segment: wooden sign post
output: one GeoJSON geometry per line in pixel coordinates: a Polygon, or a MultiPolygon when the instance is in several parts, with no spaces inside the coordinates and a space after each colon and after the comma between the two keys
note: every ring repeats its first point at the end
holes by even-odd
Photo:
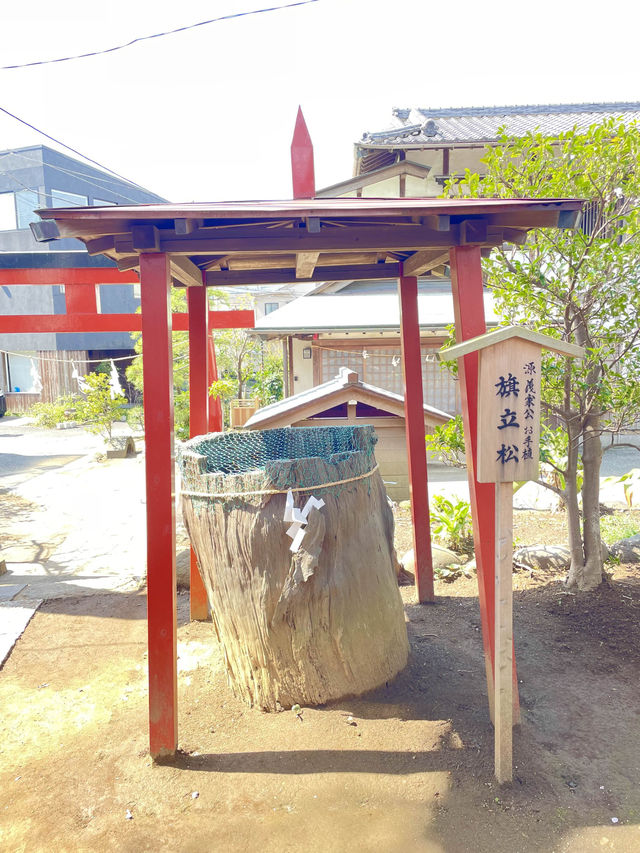
{"type": "Polygon", "coordinates": [[[513,566],[513,481],[538,480],[540,425],[541,380],[541,355],[543,347],[566,357],[583,357],[584,349],[520,327],[507,327],[498,329],[441,351],[441,359],[460,358],[474,351],[479,351],[477,463],[476,477],[479,482],[496,484],[495,541],[495,623],[494,663],[495,774],[499,783],[511,782],[512,778],[513,674],[512,574],[513,566]]]}

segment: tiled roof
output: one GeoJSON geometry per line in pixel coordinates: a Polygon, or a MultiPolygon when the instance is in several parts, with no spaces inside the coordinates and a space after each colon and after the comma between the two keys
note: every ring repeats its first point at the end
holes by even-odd
{"type": "Polygon", "coordinates": [[[504,128],[510,136],[520,136],[530,131],[540,131],[549,135],[555,135],[570,130],[575,126],[584,128],[613,117],[619,118],[626,124],[640,120],[640,102],[612,102],[608,103],[504,106],[427,109],[393,109],[393,126],[387,130],[364,134],[359,145],[365,148],[385,147],[391,145],[398,145],[402,147],[496,141],[499,128],[504,128]]]}
{"type": "MultiPolygon", "coordinates": [[[[250,417],[244,426],[248,428],[265,427],[272,421],[286,414],[292,421],[296,421],[296,414],[304,410],[307,418],[310,414],[310,409],[318,413],[331,406],[335,397],[340,396],[341,392],[347,391],[350,397],[356,400],[361,398],[363,391],[366,395],[365,401],[370,403],[374,397],[382,408],[386,405],[391,407],[391,411],[402,416],[404,412],[404,397],[393,392],[366,383],[359,379],[357,373],[342,367],[339,374],[331,380],[261,408],[250,417]]],[[[452,419],[452,415],[434,407],[423,404],[424,413],[444,422],[452,419]]]]}

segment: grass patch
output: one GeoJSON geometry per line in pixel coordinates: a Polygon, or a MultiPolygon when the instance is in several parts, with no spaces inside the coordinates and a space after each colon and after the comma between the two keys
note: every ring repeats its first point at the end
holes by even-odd
{"type": "Polygon", "coordinates": [[[611,515],[601,517],[600,520],[602,539],[608,546],[622,539],[628,538],[640,533],[640,511],[636,510],[631,512],[617,512],[611,515]]]}

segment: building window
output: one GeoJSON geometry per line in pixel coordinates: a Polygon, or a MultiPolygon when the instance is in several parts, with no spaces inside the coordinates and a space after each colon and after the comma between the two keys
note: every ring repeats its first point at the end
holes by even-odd
{"type": "Polygon", "coordinates": [[[22,190],[15,193],[17,218],[17,229],[27,229],[30,223],[40,221],[38,216],[34,211],[43,205],[40,204],[38,192],[33,190],[22,190]]]}
{"type": "Polygon", "coordinates": [[[16,219],[15,199],[13,191],[6,193],[0,193],[0,231],[11,230],[15,230],[17,226],[16,219]]]}
{"type": "MultiPolygon", "coordinates": [[[[320,360],[320,381],[325,382],[334,378],[342,367],[346,367],[357,372],[361,381],[401,395],[404,395],[400,347],[368,347],[364,342],[358,346],[340,345],[335,349],[328,347],[316,347],[320,360]]],[[[450,374],[432,357],[438,349],[421,344],[422,362],[423,394],[425,403],[451,414],[458,414],[461,410],[458,383],[454,381],[450,374]]]]}
{"type": "Polygon", "coordinates": [[[279,303],[275,302],[265,303],[264,310],[265,316],[279,309],[279,303]]]}
{"type": "Polygon", "coordinates": [[[105,200],[97,198],[93,198],[92,202],[91,202],[93,206],[112,206],[116,205],[116,202],[110,201],[105,200]]]}
{"type": "Polygon", "coordinates": [[[88,206],[88,198],[85,196],[56,189],[52,189],[51,192],[53,206],[60,208],[82,206],[88,206]]]}
{"type": "Polygon", "coordinates": [[[6,359],[8,386],[8,391],[12,393],[35,393],[33,386],[33,379],[31,375],[31,361],[32,357],[37,363],[38,356],[35,351],[28,351],[19,355],[7,354],[6,359]]]}

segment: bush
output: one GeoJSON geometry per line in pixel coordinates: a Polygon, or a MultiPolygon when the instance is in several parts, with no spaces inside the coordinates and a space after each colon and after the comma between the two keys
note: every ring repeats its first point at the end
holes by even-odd
{"type": "Polygon", "coordinates": [[[134,432],[144,432],[144,410],[142,405],[135,405],[126,410],[126,419],[129,426],[134,432]]]}
{"type": "Polygon", "coordinates": [[[117,395],[113,400],[111,396],[110,377],[106,374],[91,373],[85,377],[86,388],[84,392],[85,398],[80,400],[77,404],[75,419],[85,425],[89,431],[102,436],[107,443],[111,441],[114,422],[122,419],[127,401],[123,395],[117,395]]]}
{"type": "Polygon", "coordinates": [[[462,416],[458,415],[456,417],[444,424],[436,426],[433,432],[425,437],[427,448],[430,452],[437,454],[445,464],[460,468],[465,467],[465,449],[462,416]]]}
{"type": "Polygon", "coordinates": [[[76,395],[65,395],[58,398],[53,402],[47,403],[41,402],[33,404],[29,413],[35,420],[36,425],[44,428],[55,429],[58,423],[66,422],[75,420],[76,411],[80,398],[76,395]]]}
{"type": "Polygon", "coordinates": [[[433,497],[431,513],[432,531],[448,548],[458,552],[473,550],[473,542],[471,534],[471,514],[469,501],[450,499],[437,495],[433,497]]]}

